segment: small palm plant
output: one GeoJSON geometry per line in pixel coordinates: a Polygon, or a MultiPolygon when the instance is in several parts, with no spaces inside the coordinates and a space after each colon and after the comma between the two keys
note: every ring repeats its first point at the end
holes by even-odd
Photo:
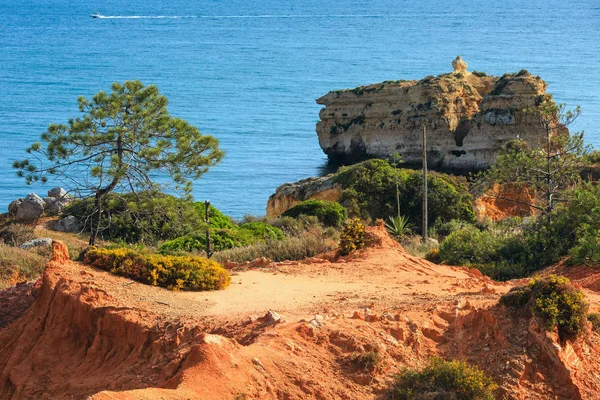
{"type": "Polygon", "coordinates": [[[411,234],[413,226],[409,221],[407,216],[397,215],[399,216],[392,217],[390,216],[385,224],[387,231],[398,240],[400,240],[411,234]]]}

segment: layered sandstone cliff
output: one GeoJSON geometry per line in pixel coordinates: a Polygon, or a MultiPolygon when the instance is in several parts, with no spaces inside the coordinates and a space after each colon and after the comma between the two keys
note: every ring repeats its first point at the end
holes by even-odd
{"type": "Polygon", "coordinates": [[[339,201],[342,191],[342,187],[333,181],[334,174],[323,177],[308,178],[292,183],[286,183],[278,187],[275,193],[269,197],[266,209],[266,215],[270,217],[277,217],[300,202],[309,199],[333,201],[339,201]]]}
{"type": "Polygon", "coordinates": [[[509,140],[520,138],[525,140],[533,147],[539,146],[544,137],[543,130],[531,115],[524,111],[552,98],[546,92],[546,83],[539,77],[535,77],[526,71],[497,77],[467,72],[464,61],[456,59],[453,63],[456,69],[453,73],[427,77],[419,81],[388,81],[347,90],[333,91],[318,99],[317,103],[324,105],[316,129],[321,147],[330,159],[350,161],[371,157],[385,157],[393,153],[399,153],[408,164],[420,164],[422,149],[422,129],[426,125],[427,137],[427,154],[429,165],[434,168],[454,170],[477,170],[485,168],[493,162],[501,146],[509,140]]]}

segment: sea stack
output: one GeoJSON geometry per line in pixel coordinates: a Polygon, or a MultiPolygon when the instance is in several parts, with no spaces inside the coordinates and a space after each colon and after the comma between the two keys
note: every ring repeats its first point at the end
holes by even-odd
{"type": "Polygon", "coordinates": [[[546,82],[524,70],[513,74],[506,74],[501,77],[487,76],[484,72],[467,72],[467,63],[459,56],[452,62],[453,72],[436,76],[430,76],[418,81],[387,81],[346,90],[333,91],[318,99],[317,103],[325,106],[320,112],[320,119],[316,128],[321,148],[334,161],[352,162],[371,157],[386,157],[393,153],[399,153],[407,164],[419,165],[421,161],[422,130],[425,126],[427,136],[427,154],[430,167],[453,172],[481,170],[493,163],[502,145],[511,140],[521,138],[534,147],[540,146],[545,134],[542,129],[525,110],[534,108],[544,101],[552,101],[552,96],[546,93],[546,82]]]}

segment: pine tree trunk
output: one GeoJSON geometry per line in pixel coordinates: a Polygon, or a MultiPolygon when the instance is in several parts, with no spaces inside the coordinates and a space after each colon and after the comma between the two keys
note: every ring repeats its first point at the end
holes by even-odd
{"type": "Polygon", "coordinates": [[[89,245],[94,246],[100,229],[102,209],[101,198],[101,194],[97,193],[95,197],[94,206],[94,215],[92,218],[92,228],[90,234],[89,245]]]}

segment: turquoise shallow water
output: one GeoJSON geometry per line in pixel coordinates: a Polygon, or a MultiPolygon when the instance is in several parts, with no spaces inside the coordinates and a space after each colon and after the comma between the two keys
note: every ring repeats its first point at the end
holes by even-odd
{"type": "Polygon", "coordinates": [[[572,4],[561,1],[433,1],[425,2],[340,0],[335,2],[262,0],[253,2],[131,0],[127,1],[61,2],[46,0],[1,0],[0,5],[0,209],[5,209],[11,200],[33,191],[44,193],[45,186],[28,187],[11,170],[12,161],[25,157],[24,149],[52,122],[62,122],[77,115],[76,98],[80,95],[90,96],[101,90],[109,90],[111,82],[136,79],[155,84],[170,100],[170,112],[195,124],[204,133],[218,137],[227,155],[223,162],[194,184],[194,197],[199,200],[209,199],[218,207],[235,217],[264,213],[267,197],[281,184],[321,173],[327,160],[318,145],[315,129],[320,107],[313,101],[328,91],[387,80],[415,79],[450,71],[450,61],[460,53],[473,69],[497,75],[525,68],[545,79],[556,100],[583,108],[575,129],[585,129],[588,143],[600,148],[600,4],[595,0],[585,0],[572,4]],[[97,11],[112,18],[92,19],[88,15],[97,11]]]}

